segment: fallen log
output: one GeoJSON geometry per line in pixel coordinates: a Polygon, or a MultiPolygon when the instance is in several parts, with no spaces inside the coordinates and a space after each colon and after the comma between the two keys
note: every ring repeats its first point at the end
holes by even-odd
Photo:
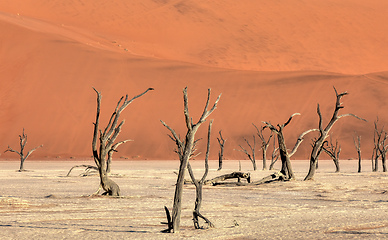
{"type": "Polygon", "coordinates": [[[205,181],[204,184],[210,184],[214,186],[217,185],[224,184],[228,184],[231,182],[221,182],[230,179],[238,179],[237,183],[241,183],[241,180],[242,178],[247,180],[247,184],[251,182],[250,173],[236,172],[232,172],[232,173],[219,176],[209,180],[205,181]]]}

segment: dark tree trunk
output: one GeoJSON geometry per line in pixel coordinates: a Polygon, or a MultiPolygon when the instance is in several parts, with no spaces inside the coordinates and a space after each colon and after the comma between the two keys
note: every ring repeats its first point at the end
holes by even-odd
{"type": "Polygon", "coordinates": [[[282,176],[281,180],[291,180],[295,178],[292,168],[290,158],[297,150],[300,145],[303,141],[304,140],[304,136],[310,132],[315,131],[317,130],[315,129],[311,129],[304,132],[299,136],[291,152],[292,153],[288,153],[283,134],[283,129],[291,122],[292,118],[296,115],[300,115],[299,113],[295,113],[290,116],[290,117],[287,121],[287,122],[281,125],[279,124],[275,127],[271,124],[267,122],[264,122],[269,129],[276,134],[277,134],[279,150],[279,154],[282,162],[282,167],[280,172],[282,176]]]}
{"type": "Polygon", "coordinates": [[[337,120],[338,120],[343,117],[350,116],[352,116],[358,119],[365,121],[367,121],[361,118],[360,118],[353,114],[346,114],[338,116],[338,113],[340,109],[344,108],[341,103],[341,98],[349,93],[345,92],[338,94],[336,89],[334,87],[335,95],[336,93],[336,98],[335,109],[331,119],[325,128],[323,128],[322,123],[322,116],[320,110],[319,103],[317,106],[317,113],[319,117],[319,125],[318,123],[320,136],[314,141],[312,151],[310,157],[310,166],[309,171],[307,175],[304,180],[312,180],[314,177],[316,168],[317,160],[322,149],[324,143],[331,129],[337,120]]]}
{"type": "Polygon", "coordinates": [[[357,137],[353,137],[354,145],[357,151],[358,155],[358,172],[359,174],[362,170],[362,167],[361,162],[362,164],[361,151],[361,136],[355,136],[357,137]]]}
{"type": "Polygon", "coordinates": [[[220,150],[218,154],[219,162],[219,166],[217,170],[218,171],[222,169],[223,158],[224,152],[224,147],[226,139],[223,139],[222,133],[220,129],[219,133],[219,137],[217,138],[220,148],[220,150]]]}
{"type": "Polygon", "coordinates": [[[208,172],[209,168],[208,164],[208,160],[210,148],[210,137],[211,133],[212,121],[210,121],[208,131],[207,143],[207,147],[205,159],[205,171],[201,179],[200,180],[196,180],[193,171],[189,162],[188,163],[188,170],[191,178],[196,188],[196,197],[195,206],[193,212],[193,220],[194,226],[197,230],[198,229],[202,228],[199,223],[199,218],[201,218],[207,223],[209,227],[214,227],[210,220],[203,216],[200,212],[200,210],[202,202],[202,187],[206,179],[208,172]]]}
{"type": "Polygon", "coordinates": [[[27,142],[27,134],[24,133],[24,127],[23,130],[22,135],[19,135],[20,151],[13,150],[9,145],[8,148],[5,152],[9,152],[8,151],[16,153],[20,156],[20,166],[18,171],[20,172],[25,171],[24,167],[24,163],[27,158],[37,149],[41,147],[43,147],[43,145],[41,145],[32,149],[25,155],[24,153],[24,149],[27,142]]]}
{"type": "Polygon", "coordinates": [[[200,126],[206,119],[216,108],[218,102],[221,96],[219,95],[212,108],[208,110],[210,98],[210,94],[211,90],[209,88],[208,91],[207,101],[204,110],[198,122],[194,124],[189,114],[188,101],[187,91],[187,87],[183,90],[184,104],[184,112],[187,131],[185,138],[185,140],[181,140],[178,136],[175,131],[162,121],[161,121],[164,126],[171,132],[172,136],[168,135],[176,144],[177,148],[175,152],[179,155],[180,165],[175,189],[173,206],[172,213],[172,229],[169,230],[175,233],[180,231],[180,220],[181,212],[182,196],[185,170],[187,166],[189,160],[192,155],[193,150],[195,145],[195,135],[197,131],[200,126]]]}
{"type": "Polygon", "coordinates": [[[122,144],[131,140],[126,140],[114,143],[119,134],[121,130],[122,125],[124,124],[124,120],[118,123],[121,112],[134,100],[142,96],[149,91],[154,89],[150,88],[144,92],[136,96],[129,100],[127,94],[125,98],[123,97],[119,100],[115,109],[106,127],[103,131],[99,129],[99,121],[101,101],[101,93],[93,88],[97,94],[97,101],[96,120],[94,124],[94,130],[92,144],[92,149],[94,160],[97,166],[100,178],[100,185],[105,192],[103,195],[118,196],[120,195],[120,189],[118,185],[112,180],[108,176],[108,171],[110,171],[111,159],[113,152],[116,151],[117,147],[122,144]]]}

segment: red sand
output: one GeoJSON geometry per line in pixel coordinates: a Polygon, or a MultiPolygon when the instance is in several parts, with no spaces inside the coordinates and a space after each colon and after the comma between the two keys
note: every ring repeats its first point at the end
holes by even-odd
{"type": "MultiPolygon", "coordinates": [[[[129,1],[119,0],[108,4],[89,0],[75,1],[43,0],[3,0],[0,4],[0,114],[0,148],[5,150],[7,146],[18,147],[18,136],[24,127],[29,137],[27,149],[44,143],[44,148],[38,150],[31,156],[36,158],[75,157],[87,157],[91,155],[91,141],[96,102],[96,97],[92,86],[102,92],[102,121],[106,122],[119,98],[126,93],[133,96],[152,86],[154,91],[133,102],[122,115],[126,122],[119,138],[136,140],[120,147],[115,156],[133,159],[174,159],[173,144],[167,136],[168,132],[158,120],[163,120],[183,136],[185,131],[182,107],[182,89],[188,85],[189,91],[190,110],[194,120],[198,118],[204,104],[207,88],[212,88],[212,101],[222,92],[218,109],[210,117],[215,119],[211,157],[215,160],[218,149],[215,137],[220,128],[227,139],[225,157],[229,159],[245,158],[241,153],[233,150],[243,143],[242,137],[250,138],[256,132],[251,123],[260,125],[262,121],[270,121],[274,124],[283,123],[294,112],[302,113],[286,128],[287,142],[290,149],[301,131],[317,126],[316,106],[319,102],[326,122],[331,116],[335,98],[333,87],[351,93],[343,99],[344,107],[342,113],[353,113],[367,119],[368,123],[349,118],[340,120],[333,129],[332,136],[342,144],[342,158],[356,158],[352,137],[355,131],[362,136],[363,156],[369,159],[373,143],[373,122],[378,114],[382,124],[388,120],[387,106],[388,54],[388,2],[383,0],[304,1],[300,0],[281,1],[189,1],[147,0],[129,1]]],[[[310,149],[310,135],[293,158],[304,159],[308,157],[310,149]]],[[[1,158],[15,158],[16,154],[4,153],[1,158]]],[[[205,124],[197,137],[205,137],[205,124]]]]}

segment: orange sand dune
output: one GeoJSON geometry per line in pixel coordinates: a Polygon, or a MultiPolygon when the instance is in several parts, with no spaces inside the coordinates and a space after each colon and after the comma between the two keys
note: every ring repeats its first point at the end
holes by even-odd
{"type": "MultiPolygon", "coordinates": [[[[351,112],[367,119],[368,123],[349,118],[339,121],[333,129],[332,137],[342,144],[342,158],[356,158],[352,137],[355,131],[362,136],[363,155],[370,158],[373,141],[373,121],[378,115],[382,123],[388,120],[387,108],[388,59],[387,2],[359,0],[347,1],[308,1],[295,0],[286,2],[268,1],[241,2],[229,1],[116,1],[112,3],[98,3],[91,1],[4,0],[0,4],[0,30],[2,34],[0,45],[0,148],[6,149],[7,144],[18,147],[18,136],[24,127],[29,137],[29,148],[43,143],[45,147],[34,152],[35,158],[71,157],[87,157],[91,155],[91,138],[95,114],[96,98],[92,86],[103,92],[102,119],[105,124],[118,100],[124,93],[133,96],[152,86],[156,89],[132,103],[122,116],[126,119],[120,138],[136,140],[120,147],[116,155],[133,159],[174,159],[173,144],[167,136],[168,132],[158,120],[163,120],[183,136],[185,129],[182,107],[182,89],[187,85],[189,89],[190,112],[195,120],[201,113],[208,87],[212,88],[212,101],[222,92],[218,108],[210,118],[215,118],[211,158],[216,158],[218,148],[215,136],[220,129],[227,140],[225,158],[245,158],[240,152],[234,151],[243,142],[242,137],[252,138],[255,130],[251,123],[260,125],[262,121],[270,121],[275,124],[285,122],[293,112],[301,112],[285,131],[289,148],[295,141],[297,136],[303,131],[317,126],[316,106],[319,102],[326,122],[332,113],[335,97],[332,85],[340,91],[347,91],[351,94],[345,97],[343,113],[351,112]]],[[[294,158],[307,158],[310,150],[308,137],[294,158]]],[[[205,137],[205,124],[197,137],[205,137]]],[[[1,158],[18,157],[6,152],[1,158]]]]}

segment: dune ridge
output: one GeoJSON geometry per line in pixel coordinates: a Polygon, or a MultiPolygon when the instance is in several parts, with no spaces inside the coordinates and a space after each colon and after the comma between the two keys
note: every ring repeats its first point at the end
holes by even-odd
{"type": "MultiPolygon", "coordinates": [[[[205,100],[207,88],[212,88],[212,97],[223,94],[218,108],[210,118],[215,118],[211,158],[216,159],[218,147],[215,137],[221,128],[227,141],[225,156],[230,159],[245,158],[242,154],[233,150],[243,143],[242,137],[251,138],[255,131],[252,124],[260,125],[261,121],[270,121],[275,124],[284,122],[294,112],[301,112],[286,129],[287,143],[291,148],[300,132],[317,125],[316,106],[319,102],[326,121],[329,118],[335,101],[333,86],[339,91],[348,91],[350,95],[345,97],[343,113],[350,112],[367,119],[368,124],[349,118],[338,122],[334,128],[332,136],[339,139],[343,149],[341,158],[356,158],[352,140],[355,131],[362,136],[364,157],[370,157],[373,140],[373,121],[378,115],[382,123],[386,122],[388,115],[385,110],[388,74],[387,64],[388,46],[387,15],[388,3],[384,1],[320,1],[308,2],[296,0],[286,2],[270,1],[241,2],[227,1],[120,1],[105,3],[88,0],[76,1],[35,1],[5,0],[0,3],[0,29],[2,33],[0,48],[0,137],[0,148],[18,145],[18,136],[24,127],[29,137],[28,147],[44,144],[44,148],[37,150],[32,157],[37,158],[73,157],[78,158],[91,156],[91,139],[96,101],[92,86],[102,92],[102,120],[106,122],[118,99],[128,93],[131,97],[152,86],[156,90],[133,102],[123,114],[126,121],[120,138],[136,140],[121,147],[115,157],[134,159],[174,159],[173,146],[159,120],[163,120],[183,135],[185,130],[182,108],[182,89],[188,85],[191,115],[198,118],[205,100]]],[[[294,158],[307,159],[309,152],[309,137],[294,158]]],[[[4,153],[1,158],[17,158],[9,153],[4,153]]],[[[204,135],[205,127],[197,135],[204,135]]]]}

